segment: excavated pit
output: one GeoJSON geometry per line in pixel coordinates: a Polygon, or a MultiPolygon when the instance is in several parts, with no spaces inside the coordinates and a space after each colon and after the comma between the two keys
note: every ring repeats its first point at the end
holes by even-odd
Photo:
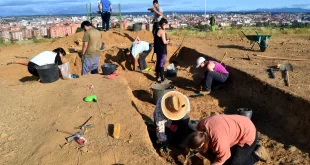
{"type": "MultiPolygon", "coordinates": [[[[254,76],[235,68],[227,66],[227,70],[231,73],[226,88],[219,90],[213,90],[210,96],[194,98],[190,98],[192,110],[190,114],[191,118],[200,119],[210,115],[211,112],[230,114],[236,114],[238,108],[250,108],[254,111],[252,119],[263,138],[263,143],[270,153],[272,159],[272,163],[281,162],[289,163],[298,158],[300,163],[309,161],[309,157],[310,147],[307,143],[309,138],[310,116],[308,109],[310,108],[310,102],[300,97],[295,96],[280,89],[264,82],[254,76]],[[299,153],[292,153],[288,150],[291,146],[295,146],[299,153]]],[[[108,51],[101,55],[101,63],[108,62],[112,62],[119,65],[117,69],[127,80],[133,94],[137,99],[137,110],[145,120],[153,120],[152,114],[154,110],[155,106],[152,101],[152,95],[149,89],[151,83],[154,82],[153,73],[140,73],[128,71],[124,57],[120,51],[108,51]]],[[[179,53],[172,55],[169,61],[174,63],[179,69],[178,77],[171,78],[173,85],[177,87],[177,90],[189,96],[191,94],[196,91],[202,75],[203,71],[193,67],[197,58],[201,56],[211,60],[213,58],[188,47],[182,47],[179,53]]],[[[173,164],[181,164],[185,161],[181,151],[172,148],[173,154],[165,157],[167,161],[173,164]]],[[[200,157],[193,157],[190,164],[209,164],[209,161],[204,160],[200,157]]],[[[156,136],[154,128],[148,127],[149,135],[155,148],[155,144],[156,136]]],[[[72,70],[81,70],[76,67],[72,70]]]]}

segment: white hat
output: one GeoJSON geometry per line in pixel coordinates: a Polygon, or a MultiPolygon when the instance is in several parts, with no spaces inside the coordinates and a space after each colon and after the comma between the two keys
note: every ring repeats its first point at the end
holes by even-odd
{"type": "Polygon", "coordinates": [[[199,68],[201,64],[202,63],[206,61],[204,57],[199,57],[196,62],[197,64],[196,68],[199,68]]]}
{"type": "Polygon", "coordinates": [[[187,100],[186,95],[185,97],[182,93],[175,91],[172,91],[168,92],[162,97],[161,104],[162,111],[163,113],[168,119],[173,120],[179,120],[183,118],[187,113],[189,107],[189,103],[187,100]]]}

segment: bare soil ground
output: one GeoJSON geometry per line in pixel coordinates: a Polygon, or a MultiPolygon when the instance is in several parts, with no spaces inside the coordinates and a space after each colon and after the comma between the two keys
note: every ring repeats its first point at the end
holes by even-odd
{"type": "MultiPolygon", "coordinates": [[[[114,30],[103,34],[103,40],[106,50],[101,53],[101,63],[112,62],[118,65],[117,71],[120,75],[116,79],[108,80],[99,75],[88,76],[73,80],[60,80],[51,84],[41,84],[27,72],[27,67],[19,65],[5,65],[12,61],[27,61],[27,59],[16,59],[15,56],[31,57],[45,50],[50,50],[59,47],[80,51],[81,47],[73,42],[82,39],[82,33],[62,39],[53,43],[47,43],[18,46],[19,45],[0,47],[0,73],[2,102],[1,107],[2,113],[0,122],[1,128],[0,148],[1,164],[112,164],[116,163],[129,164],[163,164],[163,160],[155,154],[145,126],[140,116],[151,119],[155,106],[152,101],[152,93],[149,88],[154,84],[154,75],[153,71],[140,73],[131,71],[122,52],[117,48],[127,48],[135,36],[139,35],[142,40],[152,42],[152,34],[146,31],[136,32],[114,30]],[[72,144],[61,149],[58,145],[64,142],[64,135],[53,130],[57,128],[68,130],[82,123],[91,115],[95,117],[94,120],[96,127],[89,131],[86,137],[90,142],[87,153],[78,153],[77,144],[72,144]],[[121,140],[116,140],[106,135],[106,124],[121,123],[121,140]],[[90,84],[95,85],[96,94],[100,96],[98,102],[102,113],[97,109],[96,104],[83,102],[82,98],[92,93],[86,87],[90,84]],[[117,154],[114,158],[112,149],[117,154]]],[[[169,46],[168,55],[179,67],[178,77],[170,79],[177,90],[187,95],[193,94],[197,88],[201,71],[193,68],[196,60],[199,56],[221,60],[225,52],[228,53],[224,62],[231,74],[230,84],[226,89],[212,91],[212,95],[195,98],[190,98],[191,106],[190,118],[199,119],[209,116],[211,112],[222,113],[236,113],[237,108],[246,107],[254,109],[253,120],[262,138],[261,142],[270,153],[271,159],[267,164],[310,164],[309,154],[310,150],[309,140],[310,116],[309,110],[310,106],[310,78],[309,63],[310,41],[308,36],[279,35],[271,38],[266,52],[246,51],[243,47],[248,47],[249,41],[245,38],[234,36],[211,37],[205,38],[185,37],[184,42],[180,50],[175,52],[179,46],[169,46]],[[290,62],[294,67],[294,72],[290,72],[291,82],[291,87],[285,86],[280,72],[276,72],[276,79],[269,79],[266,70],[268,66],[276,65],[283,62],[290,62]],[[309,60],[301,61],[265,60],[257,57],[247,60],[248,55],[254,54],[278,57],[304,58],[309,60]]],[[[71,53],[65,59],[70,63],[71,73],[80,74],[81,70],[81,60],[77,53],[71,53]]],[[[165,158],[172,164],[183,164],[184,156],[176,152],[165,158]]],[[[199,156],[192,159],[191,164],[209,164],[209,161],[199,156]]],[[[175,44],[181,44],[183,36],[169,36],[175,44]]],[[[147,58],[149,67],[154,65],[151,61],[152,52],[147,58]]]]}

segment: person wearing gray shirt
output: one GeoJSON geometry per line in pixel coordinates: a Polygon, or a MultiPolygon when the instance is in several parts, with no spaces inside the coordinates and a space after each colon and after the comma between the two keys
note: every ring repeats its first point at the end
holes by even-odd
{"type": "Polygon", "coordinates": [[[153,27],[152,31],[153,35],[155,35],[155,31],[156,32],[158,28],[158,24],[161,19],[163,16],[163,10],[162,10],[160,6],[159,8],[158,0],[153,0],[153,4],[154,8],[152,8],[152,12],[154,12],[153,27]]]}

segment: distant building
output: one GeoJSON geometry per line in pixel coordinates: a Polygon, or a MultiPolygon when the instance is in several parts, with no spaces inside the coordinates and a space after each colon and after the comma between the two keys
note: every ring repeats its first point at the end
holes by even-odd
{"type": "Polygon", "coordinates": [[[23,35],[21,30],[17,31],[11,31],[9,32],[10,38],[10,40],[23,40],[23,35]]]}
{"type": "Polygon", "coordinates": [[[79,26],[79,24],[57,24],[55,25],[50,27],[47,31],[49,38],[56,38],[69,36],[75,33],[76,33],[76,31],[79,26]]]}

